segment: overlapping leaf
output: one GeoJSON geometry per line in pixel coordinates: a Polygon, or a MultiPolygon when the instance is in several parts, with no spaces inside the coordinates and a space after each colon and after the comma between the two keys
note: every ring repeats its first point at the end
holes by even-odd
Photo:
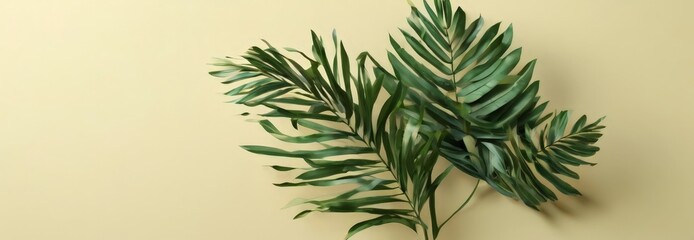
{"type": "MultiPolygon", "coordinates": [[[[387,55],[392,71],[377,63],[376,71],[386,75],[386,86],[392,88],[398,81],[411,88],[406,99],[425,109],[427,129],[445,129],[448,133],[440,150],[443,156],[463,172],[486,181],[499,192],[510,197],[521,199],[535,209],[540,202],[557,199],[553,192],[536,180],[536,172],[555,183],[548,170],[554,170],[573,177],[578,177],[564,165],[580,163],[576,156],[586,156],[588,150],[580,151],[562,144],[540,152],[533,152],[529,158],[546,160],[553,167],[546,169],[530,161],[514,161],[508,156],[514,156],[515,152],[511,150],[512,140],[539,127],[551,115],[542,115],[548,103],[539,104],[539,83],[532,80],[535,61],[530,61],[518,70],[522,52],[520,48],[510,51],[514,30],[510,25],[503,32],[499,22],[483,30],[484,20],[480,17],[468,23],[467,14],[461,8],[454,9],[449,0],[434,0],[432,5],[425,0],[423,4],[423,10],[413,6],[411,15],[407,20],[410,30],[401,30],[404,44],[390,37],[393,52],[387,55]]],[[[562,130],[560,125],[550,124],[551,137],[562,130]]],[[[578,191],[569,191],[563,184],[553,184],[563,193],[573,194],[578,191]]],[[[599,137],[574,139],[571,143],[586,143],[599,137]]]]}
{"type": "Polygon", "coordinates": [[[349,58],[343,44],[334,37],[335,53],[331,65],[321,39],[313,33],[313,57],[289,48],[304,60],[298,61],[291,59],[272,46],[265,49],[253,47],[246,53],[243,64],[223,59],[218,65],[227,69],[211,72],[214,76],[228,78],[223,82],[237,85],[227,95],[240,97],[234,103],[250,106],[262,105],[273,110],[260,116],[271,118],[286,118],[298,129],[302,130],[297,137],[283,132],[269,120],[261,120],[260,125],[271,135],[284,142],[300,144],[311,143],[321,143],[322,148],[317,149],[289,150],[268,146],[242,146],[248,151],[264,155],[302,159],[306,167],[276,165],[271,167],[279,171],[298,171],[295,181],[275,184],[282,187],[307,186],[323,187],[350,184],[357,187],[337,196],[325,199],[298,199],[291,204],[306,204],[314,206],[297,214],[296,219],[313,212],[353,212],[376,214],[375,218],[358,223],[349,230],[348,237],[370,227],[388,223],[399,223],[415,230],[418,225],[426,231],[428,225],[420,218],[420,213],[445,175],[432,176],[433,169],[439,156],[440,132],[427,135],[419,135],[424,112],[400,112],[407,90],[403,84],[396,84],[383,104],[379,103],[378,99],[386,75],[380,74],[373,75],[366,71],[363,57],[358,58],[356,75],[351,74],[349,58]],[[346,141],[335,147],[331,144],[340,140],[346,141]],[[299,62],[308,62],[306,67],[299,62]]]}
{"type": "Polygon", "coordinates": [[[594,146],[601,136],[601,119],[589,124],[584,115],[569,128],[567,111],[554,115],[544,113],[548,104],[538,98],[539,82],[531,80],[536,61],[521,63],[521,48],[512,49],[513,26],[502,28],[500,22],[485,28],[483,18],[470,19],[462,8],[454,8],[448,0],[424,0],[421,8],[413,7],[407,22],[409,30],[401,30],[401,40],[389,37],[393,50],[386,56],[390,67],[379,63],[369,53],[363,52],[352,63],[343,44],[333,35],[334,54],[329,57],[322,40],[314,32],[312,36],[313,48],[310,55],[293,49],[279,50],[269,45],[265,48],[252,47],[240,62],[223,59],[216,65],[225,67],[210,74],[226,79],[222,83],[235,85],[226,95],[238,97],[231,102],[252,107],[263,106],[272,110],[260,116],[267,118],[284,118],[300,132],[288,134],[265,118],[259,124],[273,136],[282,141],[300,146],[299,151],[267,146],[243,146],[248,151],[264,155],[299,159],[305,166],[273,165],[274,170],[297,172],[295,181],[275,184],[282,187],[351,185],[355,187],[336,196],[317,199],[297,199],[289,205],[312,205],[295,216],[301,218],[313,212],[368,213],[377,216],[356,224],[348,230],[347,238],[365,229],[384,224],[397,223],[436,239],[442,227],[470,201],[470,197],[440,225],[436,213],[436,190],[454,168],[485,182],[502,194],[518,199],[535,209],[543,202],[558,199],[549,184],[564,194],[580,195],[579,191],[561,178],[566,177],[578,179],[579,175],[568,167],[593,164],[581,159],[593,155],[600,149],[594,146]],[[434,176],[433,170],[440,156],[451,162],[442,174],[434,176]],[[303,148],[309,143],[319,143],[320,148],[303,148]],[[421,213],[426,211],[430,213],[426,222],[421,213]],[[291,59],[288,52],[302,60],[291,59]],[[384,102],[378,99],[388,95],[384,102]]]}

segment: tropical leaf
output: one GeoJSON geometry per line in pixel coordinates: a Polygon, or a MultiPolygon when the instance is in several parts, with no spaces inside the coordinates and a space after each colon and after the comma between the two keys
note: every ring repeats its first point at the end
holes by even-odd
{"type": "Polygon", "coordinates": [[[301,159],[308,166],[300,167],[273,165],[273,169],[280,171],[299,171],[295,181],[274,184],[281,187],[355,185],[354,189],[333,197],[321,199],[298,199],[290,205],[308,204],[314,206],[297,214],[295,218],[301,218],[313,212],[364,213],[379,215],[375,218],[357,223],[348,232],[348,237],[368,228],[389,223],[402,224],[414,230],[420,229],[426,232],[429,227],[420,214],[435,195],[436,188],[449,173],[431,176],[439,156],[439,147],[442,136],[441,131],[422,136],[419,130],[424,119],[423,112],[401,112],[408,89],[402,84],[396,84],[383,104],[377,101],[386,75],[367,73],[364,58],[357,58],[357,74],[351,74],[351,64],[343,43],[334,38],[336,52],[331,65],[321,39],[313,32],[313,57],[294,49],[288,50],[299,55],[307,65],[292,59],[270,45],[266,48],[253,47],[243,56],[244,62],[225,61],[220,65],[228,68],[210,73],[215,76],[227,78],[223,83],[238,85],[226,94],[239,97],[234,103],[250,106],[264,106],[272,110],[260,116],[268,118],[286,118],[301,131],[298,135],[291,135],[282,131],[269,120],[258,121],[266,131],[281,141],[298,144],[321,143],[321,149],[290,150],[268,146],[246,145],[244,149],[256,154],[301,159]],[[332,141],[349,140],[339,146],[331,146],[332,141]]]}
{"type": "MultiPolygon", "coordinates": [[[[567,145],[566,141],[538,152],[530,151],[529,159],[541,159],[549,163],[549,169],[532,161],[525,161],[525,152],[518,153],[512,149],[513,140],[529,132],[534,132],[552,115],[542,115],[548,103],[538,104],[539,83],[531,80],[536,62],[532,60],[516,71],[521,58],[521,48],[512,49],[513,27],[509,26],[501,32],[501,23],[496,23],[483,30],[484,20],[480,17],[468,23],[467,14],[459,7],[454,10],[449,0],[434,0],[433,5],[423,0],[423,11],[412,5],[410,18],[406,19],[411,31],[401,30],[404,40],[402,44],[393,37],[389,38],[394,51],[387,56],[393,70],[388,69],[369,56],[375,67],[374,71],[385,76],[386,87],[390,93],[399,82],[411,89],[406,95],[407,100],[414,103],[413,110],[424,109],[424,129],[445,129],[446,134],[440,149],[441,154],[461,171],[487,182],[499,192],[510,197],[517,198],[534,208],[546,200],[557,200],[556,196],[537,180],[536,174],[543,176],[555,185],[562,193],[578,194],[558,179],[554,179],[550,172],[557,172],[578,179],[577,175],[564,165],[581,165],[586,163],[576,157],[589,156],[595,148],[584,144],[596,142],[599,137],[597,130],[572,138],[570,142],[579,145],[567,145]]],[[[557,116],[552,120],[546,141],[553,142],[562,136],[566,120],[564,116],[557,116]]],[[[518,147],[536,147],[528,145],[518,147]]]]}
{"type": "Polygon", "coordinates": [[[312,32],[312,51],[308,54],[292,48],[281,50],[270,45],[250,48],[241,60],[218,59],[213,65],[223,68],[209,73],[223,79],[222,83],[235,85],[226,95],[237,97],[231,102],[252,107],[262,106],[270,109],[259,122],[262,128],[280,141],[302,146],[297,150],[266,146],[247,145],[242,148],[257,154],[297,159],[305,165],[271,165],[274,170],[297,173],[293,181],[274,184],[281,187],[309,186],[322,187],[349,185],[352,189],[330,197],[294,200],[288,206],[311,206],[294,216],[300,219],[314,212],[363,213],[377,215],[354,225],[347,231],[347,238],[368,228],[385,224],[401,224],[428,237],[437,238],[443,226],[470,201],[480,181],[484,181],[501,194],[517,199],[535,210],[542,202],[558,200],[557,195],[545,183],[549,184],[565,195],[580,195],[579,191],[560,177],[580,178],[570,167],[595,164],[582,160],[595,154],[600,149],[594,145],[602,135],[601,119],[589,124],[585,115],[569,126],[569,113],[545,114],[548,102],[540,102],[538,81],[532,79],[536,60],[521,64],[521,48],[512,48],[513,27],[497,23],[485,28],[483,18],[469,19],[461,7],[454,8],[448,0],[424,0],[421,8],[413,5],[407,22],[409,30],[401,29],[402,41],[390,36],[392,51],[387,54],[389,67],[376,61],[369,53],[363,52],[352,61],[344,45],[333,32],[331,55],[318,35],[312,32]],[[436,190],[455,169],[478,179],[477,184],[468,198],[442,222],[438,221],[436,206],[436,190]],[[283,131],[272,122],[287,120],[297,131],[283,131]],[[449,165],[441,174],[433,174],[436,164],[449,165]],[[445,158],[448,163],[440,163],[438,158],[445,158]]]}

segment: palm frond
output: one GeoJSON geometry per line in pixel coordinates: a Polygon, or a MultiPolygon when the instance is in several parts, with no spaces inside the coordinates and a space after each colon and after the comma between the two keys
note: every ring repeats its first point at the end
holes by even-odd
{"type": "Polygon", "coordinates": [[[296,53],[309,63],[307,67],[285,55],[279,50],[269,45],[264,49],[253,47],[243,57],[243,63],[225,60],[216,65],[227,68],[210,73],[215,76],[226,78],[223,83],[236,85],[227,95],[239,97],[234,103],[250,106],[264,106],[273,110],[260,116],[271,118],[285,118],[290,120],[295,128],[308,130],[297,137],[280,131],[270,120],[261,120],[260,125],[271,135],[284,142],[299,144],[321,142],[323,148],[308,150],[288,150],[267,146],[242,146],[248,151],[264,155],[302,159],[307,167],[271,166],[277,171],[298,171],[295,181],[275,184],[280,187],[315,186],[323,187],[350,184],[357,187],[336,196],[322,199],[297,199],[291,205],[310,205],[314,207],[298,213],[295,218],[303,217],[313,212],[360,213],[374,214],[378,217],[355,224],[348,232],[348,237],[367,228],[388,223],[398,223],[414,230],[419,226],[425,231],[429,227],[419,215],[444,176],[431,176],[438,157],[441,134],[419,135],[423,116],[421,112],[408,112],[408,116],[400,112],[407,89],[403,84],[397,84],[385,102],[381,104],[377,101],[385,78],[384,74],[374,75],[367,73],[363,58],[357,58],[357,74],[352,75],[350,61],[343,43],[334,38],[336,52],[331,65],[321,39],[313,32],[313,57],[293,49],[288,51],[296,53]],[[338,140],[348,140],[347,144],[332,147],[329,143],[338,140]],[[433,177],[441,178],[432,182],[433,177]]]}
{"type": "MultiPolygon", "coordinates": [[[[376,66],[374,70],[386,76],[387,82],[395,82],[386,87],[393,90],[395,83],[402,83],[411,89],[405,98],[419,108],[425,108],[425,129],[445,129],[447,134],[441,145],[441,154],[460,170],[472,176],[486,181],[499,192],[507,196],[520,199],[530,207],[537,208],[540,202],[557,199],[554,193],[536,180],[536,173],[531,170],[531,165],[535,165],[536,172],[549,179],[554,179],[533,161],[514,161],[515,151],[511,147],[513,140],[535,130],[552,115],[543,115],[547,102],[538,105],[539,82],[531,80],[536,61],[532,60],[517,71],[521,57],[521,48],[510,50],[513,36],[512,25],[500,32],[501,24],[497,23],[483,30],[484,20],[481,16],[467,24],[467,14],[459,6],[454,12],[450,0],[435,0],[432,5],[423,0],[424,12],[412,5],[411,14],[407,21],[411,31],[400,30],[406,43],[401,44],[391,36],[390,40],[394,51],[387,55],[393,70],[387,69],[370,57],[376,66]]],[[[577,179],[577,175],[565,166],[583,162],[577,160],[577,156],[586,156],[584,152],[559,144],[543,151],[534,152],[529,158],[547,160],[552,169],[577,179]]],[[[598,140],[599,135],[590,135],[598,137],[574,139],[572,143],[591,144],[598,140]]],[[[563,184],[554,184],[562,193],[574,194],[563,184]]],[[[560,125],[550,124],[553,135],[564,130],[560,125]]],[[[550,180],[553,184],[562,182],[550,180]]]]}
{"type": "Polygon", "coordinates": [[[454,8],[449,0],[423,0],[423,8],[413,6],[407,22],[410,30],[401,29],[402,41],[389,37],[393,50],[386,55],[390,67],[381,64],[367,52],[360,53],[354,60],[350,59],[343,43],[333,34],[333,55],[329,56],[322,39],[312,32],[313,51],[309,54],[293,49],[280,50],[270,45],[250,48],[241,60],[220,59],[214,64],[223,68],[209,74],[225,79],[221,83],[235,85],[226,95],[237,97],[231,102],[251,107],[262,106],[270,109],[259,122],[262,128],[280,141],[304,146],[317,143],[300,150],[289,150],[268,146],[242,146],[248,151],[263,155],[300,159],[304,166],[286,165],[272,165],[273,170],[297,172],[294,181],[274,184],[281,187],[309,186],[322,187],[349,185],[352,189],[330,197],[293,200],[290,205],[311,206],[297,214],[295,218],[301,218],[313,212],[368,213],[376,217],[355,224],[348,230],[347,239],[365,229],[384,224],[397,223],[436,239],[443,226],[469,202],[477,187],[455,212],[439,225],[436,207],[436,191],[454,168],[487,183],[501,194],[516,199],[535,209],[543,202],[558,200],[557,195],[545,183],[568,195],[580,195],[579,191],[560,177],[579,178],[570,166],[595,165],[582,159],[595,154],[600,149],[594,145],[602,135],[601,119],[589,124],[584,114],[569,128],[569,114],[565,110],[555,114],[544,114],[549,102],[540,102],[539,82],[532,79],[536,60],[521,64],[521,48],[512,49],[513,26],[502,29],[500,22],[484,28],[484,18],[469,19],[461,7],[454,8]],[[293,134],[281,130],[270,119],[287,119],[298,132],[293,134]],[[439,158],[445,158],[449,166],[440,174],[433,173],[439,158]],[[378,99],[387,96],[384,103],[378,99]],[[300,59],[295,61],[289,54],[300,59]]]}

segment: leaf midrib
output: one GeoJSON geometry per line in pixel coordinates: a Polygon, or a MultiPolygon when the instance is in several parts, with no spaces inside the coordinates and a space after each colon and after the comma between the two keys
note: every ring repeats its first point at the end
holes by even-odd
{"type": "MultiPolygon", "coordinates": [[[[352,125],[335,110],[332,105],[327,103],[326,100],[321,97],[320,99],[328,108],[330,112],[334,115],[345,125],[349,128],[352,133],[356,135],[355,138],[371,149],[374,154],[378,157],[381,162],[386,168],[396,182],[395,183],[400,191],[405,197],[409,206],[415,214],[416,220],[420,225],[426,226],[420,214],[420,213],[414,205],[412,200],[410,197],[397,180],[399,180],[397,176],[393,171],[393,170],[375,146],[373,146],[367,142],[361,134],[352,127],[352,125]]],[[[269,77],[278,81],[282,81],[274,76],[269,75],[269,77]]],[[[299,91],[307,92],[309,94],[313,94],[303,89],[299,88],[299,91]]],[[[267,76],[269,74],[262,73],[267,76]]]]}

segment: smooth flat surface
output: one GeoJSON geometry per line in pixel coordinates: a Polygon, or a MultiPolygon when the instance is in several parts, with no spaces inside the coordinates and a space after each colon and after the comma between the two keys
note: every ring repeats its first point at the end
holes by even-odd
{"type": "MultiPolygon", "coordinates": [[[[364,216],[316,214],[295,222],[290,219],[299,209],[280,209],[294,197],[324,195],[315,189],[280,189],[269,184],[288,179],[264,166],[282,160],[256,156],[242,150],[237,145],[275,142],[258,126],[237,115],[245,111],[245,107],[222,103],[230,99],[220,95],[228,88],[206,74],[211,57],[235,56],[266,39],[276,45],[308,50],[310,28],[327,37],[335,27],[353,54],[367,49],[383,60],[388,43],[387,33],[397,34],[397,27],[407,27],[408,4],[399,0],[311,1],[307,0],[259,1],[228,0],[224,1],[4,1],[0,1],[0,239],[22,240],[51,239],[175,240],[270,239],[342,239],[350,225],[364,216]]],[[[550,108],[570,109],[596,118],[607,114],[605,137],[598,144],[603,149],[593,160],[599,165],[577,169],[583,178],[575,183],[587,197],[562,199],[555,205],[545,205],[541,214],[483,188],[471,204],[442,233],[441,239],[694,239],[693,159],[694,113],[692,109],[694,39],[691,1],[537,1],[471,0],[460,2],[472,17],[482,12],[488,22],[514,23],[514,46],[523,46],[525,59],[539,58],[535,79],[541,80],[541,96],[552,103],[550,108]]],[[[371,229],[353,239],[414,240],[414,235],[397,225],[371,229]]],[[[461,199],[473,185],[467,177],[459,176],[459,186],[449,186],[451,198],[461,199]]]]}

